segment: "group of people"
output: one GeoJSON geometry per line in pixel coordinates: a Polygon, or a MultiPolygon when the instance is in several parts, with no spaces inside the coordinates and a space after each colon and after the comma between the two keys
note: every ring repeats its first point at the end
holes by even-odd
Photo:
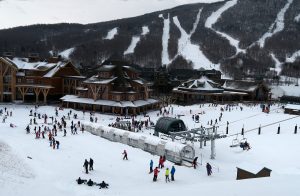
{"type": "Polygon", "coordinates": [[[79,177],[76,181],[78,185],[85,184],[89,186],[95,186],[93,185],[98,186],[99,186],[99,189],[107,188],[109,187],[109,183],[108,185],[105,181],[100,182],[102,183],[97,183],[91,180],[92,179],[86,180],[87,179],[82,179],[79,177]]]}
{"type": "Polygon", "coordinates": [[[88,159],[85,159],[83,166],[85,169],[86,174],[90,173],[88,172],[94,170],[93,165],[94,165],[94,161],[91,157],[89,161],[86,160],[88,159]]]}
{"type": "MultiPolygon", "coordinates": [[[[153,164],[154,164],[153,160],[150,160],[150,169],[149,174],[153,173],[153,181],[155,182],[157,181],[158,173],[160,172],[159,169],[162,169],[164,167],[164,163],[166,159],[165,156],[160,156],[159,161],[159,166],[157,167],[155,167],[154,171],[153,168],[153,164]]],[[[176,170],[174,166],[173,165],[170,172],[169,168],[166,168],[165,173],[165,179],[166,183],[169,182],[170,182],[170,180],[169,176],[171,175],[171,181],[175,181],[175,176],[174,178],[175,172],[176,170]]]]}

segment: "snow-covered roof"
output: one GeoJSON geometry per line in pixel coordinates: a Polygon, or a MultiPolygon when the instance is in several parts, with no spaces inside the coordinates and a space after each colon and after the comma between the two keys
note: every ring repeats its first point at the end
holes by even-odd
{"type": "Polygon", "coordinates": [[[226,80],[222,87],[225,89],[230,90],[235,90],[248,92],[252,92],[257,88],[258,84],[256,82],[248,81],[240,81],[230,80],[226,80]]]}
{"type": "Polygon", "coordinates": [[[219,87],[219,85],[211,80],[210,80],[206,77],[204,76],[199,79],[195,79],[189,80],[181,84],[177,89],[180,90],[194,91],[201,92],[207,92],[205,91],[212,92],[223,92],[223,89],[219,87]]]}
{"type": "Polygon", "coordinates": [[[241,169],[245,170],[254,174],[256,174],[262,170],[264,168],[266,168],[264,166],[251,164],[244,162],[242,163],[237,166],[237,167],[241,169]]]}
{"type": "Polygon", "coordinates": [[[29,70],[45,71],[52,68],[56,66],[56,63],[49,63],[45,61],[41,62],[41,61],[34,62],[30,62],[28,58],[20,58],[16,57],[12,59],[6,58],[6,59],[18,67],[18,69],[29,70]]]}
{"type": "Polygon", "coordinates": [[[300,110],[300,105],[288,104],[284,107],[287,109],[300,110]]]}
{"type": "Polygon", "coordinates": [[[152,99],[132,101],[121,101],[103,100],[98,100],[94,101],[93,99],[87,98],[81,98],[75,95],[66,95],[59,99],[66,102],[77,103],[82,103],[96,105],[101,105],[119,107],[125,108],[127,107],[131,107],[133,108],[148,105],[159,102],[158,100],[152,99]]]}
{"type": "Polygon", "coordinates": [[[44,75],[44,77],[49,78],[54,76],[61,68],[65,67],[68,63],[66,62],[58,62],[53,69],[52,69],[47,73],[44,75]]]}
{"type": "Polygon", "coordinates": [[[84,83],[88,83],[101,84],[108,84],[115,80],[116,79],[118,78],[116,77],[114,77],[106,79],[99,78],[96,74],[95,76],[93,76],[84,81],[84,83]]]}
{"type": "Polygon", "coordinates": [[[272,99],[273,98],[279,98],[283,96],[300,97],[300,86],[291,85],[289,86],[271,86],[272,99]]]}

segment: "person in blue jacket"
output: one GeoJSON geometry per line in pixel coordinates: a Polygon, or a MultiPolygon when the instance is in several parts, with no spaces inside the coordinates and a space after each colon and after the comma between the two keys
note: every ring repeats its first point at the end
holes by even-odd
{"type": "Polygon", "coordinates": [[[176,170],[174,166],[172,166],[171,170],[170,174],[171,172],[171,181],[172,181],[176,180],[174,179],[174,175],[176,170]]]}
{"type": "Polygon", "coordinates": [[[151,160],[150,163],[150,170],[149,174],[151,174],[153,171],[153,160],[151,160]]]}

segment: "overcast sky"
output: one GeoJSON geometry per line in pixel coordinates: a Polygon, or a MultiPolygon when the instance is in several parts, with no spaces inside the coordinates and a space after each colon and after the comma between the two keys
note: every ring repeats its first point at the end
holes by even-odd
{"type": "Polygon", "coordinates": [[[82,23],[84,24],[111,20],[141,15],[147,13],[174,7],[183,4],[203,2],[209,3],[224,0],[0,0],[0,29],[18,26],[42,23],[58,23],[62,22],[77,23],[82,23]]]}

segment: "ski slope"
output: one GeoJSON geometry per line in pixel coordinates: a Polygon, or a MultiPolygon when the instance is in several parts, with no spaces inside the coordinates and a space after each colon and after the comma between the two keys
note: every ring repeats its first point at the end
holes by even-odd
{"type": "Polygon", "coordinates": [[[163,19],[164,23],[162,39],[162,65],[167,65],[171,62],[169,56],[168,49],[168,45],[170,37],[170,15],[168,14],[167,18],[163,18],[165,17],[161,14],[158,16],[163,19]]]}
{"type": "Polygon", "coordinates": [[[107,35],[102,39],[106,40],[110,40],[114,39],[114,38],[118,33],[118,28],[116,27],[114,28],[109,31],[108,31],[107,35]]]}
{"type": "Polygon", "coordinates": [[[245,53],[245,49],[241,49],[239,46],[239,40],[238,40],[227,34],[217,30],[213,28],[213,26],[218,20],[222,15],[225,12],[229,9],[234,6],[238,3],[238,0],[230,0],[232,1],[228,1],[221,7],[216,11],[211,14],[207,19],[205,23],[205,27],[211,29],[221,36],[228,40],[231,46],[232,45],[236,50],[236,54],[241,52],[245,53]]]}
{"type": "Polygon", "coordinates": [[[264,47],[266,39],[267,39],[271,37],[275,34],[283,30],[285,25],[284,22],[285,13],[286,13],[290,6],[293,2],[295,0],[287,0],[287,2],[283,8],[280,11],[277,15],[275,22],[270,26],[268,32],[265,33],[258,41],[259,46],[262,48],[264,47]]]}
{"type": "Polygon", "coordinates": [[[134,53],[134,51],[137,45],[140,41],[142,36],[146,36],[150,31],[148,27],[149,26],[143,26],[142,28],[142,32],[140,36],[133,36],[130,44],[126,51],[125,50],[124,55],[130,54],[134,53]]]}
{"type": "MultiPolygon", "coordinates": [[[[13,116],[7,118],[6,123],[0,123],[0,183],[0,195],[10,196],[21,195],[43,195],[47,196],[58,195],[112,195],[137,196],[141,194],[148,196],[158,194],[176,195],[189,194],[219,195],[225,193],[230,196],[237,195],[253,196],[253,194],[278,196],[285,195],[295,196],[300,194],[298,186],[300,182],[300,172],[299,163],[300,159],[297,155],[300,149],[300,135],[293,134],[294,127],[299,121],[299,117],[283,114],[280,104],[272,106],[270,114],[262,113],[259,106],[248,106],[242,105],[243,111],[238,106],[232,107],[230,111],[224,111],[222,121],[218,123],[218,133],[224,133],[227,121],[229,121],[229,136],[240,132],[243,126],[246,132],[245,136],[252,147],[250,151],[243,151],[239,148],[229,148],[235,136],[222,139],[216,141],[216,150],[217,156],[215,160],[210,160],[210,141],[204,149],[199,149],[199,143],[194,143],[199,166],[196,170],[185,166],[176,166],[175,181],[170,183],[164,183],[164,169],[159,173],[158,182],[152,183],[152,175],[148,174],[150,158],[154,160],[154,165],[158,164],[158,157],[137,149],[118,143],[114,143],[86,132],[71,136],[69,128],[71,122],[68,121],[67,137],[63,137],[63,133],[59,132],[56,138],[61,144],[59,150],[50,149],[48,139],[35,139],[34,133],[26,134],[24,130],[29,121],[29,110],[35,108],[31,106],[11,105],[2,105],[0,108],[8,107],[8,110],[13,112],[13,116]],[[258,179],[236,181],[236,167],[258,168],[267,167],[272,169],[271,177],[258,179]],[[89,187],[85,185],[77,185],[75,181],[79,176],[85,179],[91,179],[97,182],[104,180],[110,184],[110,188],[106,190],[100,190],[96,187],[89,187]],[[94,171],[86,175],[82,167],[84,159],[89,159],[90,157],[94,159],[94,171]],[[208,178],[204,166],[206,162],[210,162],[213,167],[213,175],[208,178]],[[258,136],[256,127],[273,123],[273,125],[262,128],[262,134],[258,136]],[[128,153],[128,161],[122,161],[122,153],[125,148],[128,153]],[[281,134],[277,135],[278,122],[287,119],[291,120],[280,122],[281,134]],[[10,128],[8,123],[12,123],[18,127],[10,128]],[[250,132],[246,131],[256,129],[250,132]]],[[[214,107],[207,105],[179,106],[173,105],[173,113],[168,116],[180,115],[189,128],[199,127],[200,125],[207,126],[207,122],[219,118],[221,105],[214,107]],[[195,123],[190,116],[200,113],[200,123],[195,123]]],[[[107,125],[115,121],[116,116],[97,114],[99,124],[107,125]]],[[[37,112],[42,114],[47,112],[48,116],[55,115],[54,107],[45,106],[38,108],[37,112]]],[[[89,119],[89,114],[73,110],[79,115],[79,120],[84,121],[89,119]]],[[[152,121],[156,122],[158,110],[148,113],[152,121]]],[[[66,116],[69,110],[59,111],[59,117],[66,116]]],[[[42,119],[38,120],[39,126],[45,126],[42,119]]],[[[147,135],[152,132],[143,128],[143,133],[147,135]]],[[[170,168],[173,164],[167,161],[165,165],[170,168]]],[[[137,119],[143,120],[144,116],[138,116],[137,119]]]]}
{"type": "Polygon", "coordinates": [[[176,59],[179,55],[183,56],[184,58],[193,63],[194,69],[204,68],[205,69],[213,69],[212,65],[213,63],[208,59],[206,57],[201,50],[201,46],[194,44],[192,44],[191,39],[192,36],[195,32],[197,28],[199,23],[202,10],[201,8],[198,13],[195,21],[193,25],[193,28],[190,33],[187,33],[182,27],[179,21],[177,16],[173,17],[173,19],[174,23],[179,30],[180,30],[181,36],[178,41],[178,52],[175,56],[172,61],[176,59]]]}

